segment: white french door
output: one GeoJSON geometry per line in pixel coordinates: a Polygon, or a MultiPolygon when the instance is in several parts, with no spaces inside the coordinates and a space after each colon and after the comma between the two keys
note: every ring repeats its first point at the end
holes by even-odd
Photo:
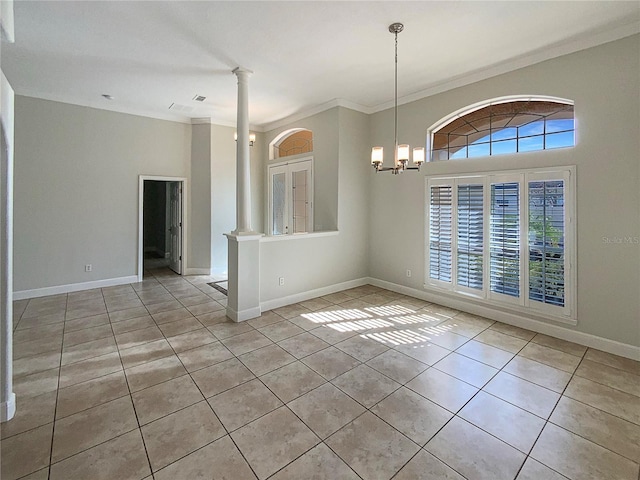
{"type": "Polygon", "coordinates": [[[308,158],[293,162],[269,166],[269,235],[282,235],[306,233],[313,231],[313,190],[312,159],[308,158]]]}

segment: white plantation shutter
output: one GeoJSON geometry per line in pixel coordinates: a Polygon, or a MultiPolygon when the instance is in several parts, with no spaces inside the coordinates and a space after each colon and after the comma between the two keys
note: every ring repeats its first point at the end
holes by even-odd
{"type": "Polygon", "coordinates": [[[427,239],[427,282],[431,287],[467,297],[474,297],[484,304],[507,307],[526,313],[533,310],[551,319],[575,324],[576,289],[575,256],[575,175],[573,166],[554,169],[536,169],[495,172],[484,175],[466,175],[428,178],[426,196],[428,200],[427,239]]]}
{"type": "Polygon", "coordinates": [[[452,198],[453,189],[451,185],[432,185],[430,188],[429,227],[429,278],[445,282],[451,282],[452,278],[452,198]]]}
{"type": "Polygon", "coordinates": [[[563,307],[565,303],[565,214],[564,207],[565,201],[564,180],[548,180],[546,181],[528,181],[529,235],[529,299],[536,302],[563,307]]]}
{"type": "Polygon", "coordinates": [[[520,298],[520,211],[520,182],[491,183],[490,236],[490,288],[491,292],[520,298]]]}
{"type": "Polygon", "coordinates": [[[457,246],[456,251],[457,275],[456,282],[458,286],[479,290],[483,290],[483,279],[484,217],[483,184],[461,185],[460,183],[457,187],[457,246]]]}

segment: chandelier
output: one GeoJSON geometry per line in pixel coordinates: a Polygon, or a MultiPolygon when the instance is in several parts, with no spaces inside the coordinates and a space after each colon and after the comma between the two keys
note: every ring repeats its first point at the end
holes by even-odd
{"type": "Polygon", "coordinates": [[[394,174],[399,174],[406,170],[419,170],[421,165],[425,159],[425,147],[417,147],[413,149],[413,167],[408,166],[410,158],[410,146],[406,144],[398,144],[398,95],[397,91],[398,75],[398,58],[397,54],[398,48],[398,33],[402,32],[404,28],[403,23],[394,23],[389,26],[389,32],[395,34],[395,84],[394,125],[395,125],[394,136],[395,141],[394,148],[394,167],[383,167],[383,147],[377,146],[372,148],[371,163],[376,172],[385,171],[390,171],[394,174]]]}

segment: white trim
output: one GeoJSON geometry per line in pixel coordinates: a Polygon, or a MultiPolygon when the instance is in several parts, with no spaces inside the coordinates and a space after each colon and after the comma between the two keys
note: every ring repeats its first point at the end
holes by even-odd
{"type": "Polygon", "coordinates": [[[269,242],[273,242],[291,240],[298,240],[314,238],[322,237],[335,236],[339,235],[339,231],[336,230],[334,231],[310,232],[306,233],[302,233],[286,235],[266,235],[261,237],[260,241],[268,243],[269,242]]]}
{"type": "Polygon", "coordinates": [[[235,322],[240,322],[252,319],[261,316],[262,311],[260,307],[256,307],[240,311],[237,312],[230,307],[227,307],[226,316],[233,320],[235,322]]]}
{"type": "Polygon", "coordinates": [[[181,253],[182,259],[180,263],[181,275],[185,272],[187,261],[187,238],[188,234],[187,229],[187,209],[188,189],[187,178],[183,177],[157,176],[149,175],[139,175],[138,198],[138,227],[137,278],[136,282],[142,282],[144,272],[143,263],[144,259],[143,222],[144,200],[144,180],[172,182],[180,182],[182,185],[181,204],[182,208],[181,249],[181,253]]]}
{"type": "Polygon", "coordinates": [[[85,282],[47,287],[13,292],[13,300],[20,300],[60,294],[107,287],[134,283],[138,283],[138,275],[121,277],[85,282]]]}
{"type": "Polygon", "coordinates": [[[281,297],[265,301],[260,303],[260,307],[263,312],[292,304],[297,303],[344,290],[361,286],[369,283],[370,278],[365,277],[353,280],[352,280],[329,286],[303,292],[283,297],[281,297]]]}
{"type": "Polygon", "coordinates": [[[2,40],[10,43],[14,43],[15,39],[14,24],[14,15],[13,0],[2,0],[0,7],[0,22],[2,34],[2,40]]]}
{"type": "Polygon", "coordinates": [[[573,330],[523,315],[517,312],[508,311],[508,307],[503,310],[473,303],[470,298],[468,302],[463,298],[454,298],[446,294],[440,294],[428,292],[370,277],[366,282],[375,286],[413,297],[501,322],[576,343],[635,360],[640,360],[640,347],[573,330]]]}
{"type": "MultiPolygon", "coordinates": [[[[206,124],[211,125],[212,121],[211,117],[200,117],[196,118],[191,118],[191,122],[189,122],[193,125],[201,125],[206,124]]],[[[235,122],[233,126],[235,127],[235,122]]]]}
{"type": "Polygon", "coordinates": [[[209,268],[183,268],[183,275],[187,276],[190,275],[211,275],[211,269],[209,268]]]}
{"type": "Polygon", "coordinates": [[[524,95],[512,95],[497,97],[485,100],[468,105],[457,110],[440,119],[428,128],[428,132],[442,128],[456,119],[474,112],[487,106],[519,101],[537,101],[552,102],[567,105],[575,105],[574,100],[545,95],[536,95],[526,94],[524,95]]]}
{"type": "Polygon", "coordinates": [[[223,235],[229,239],[238,242],[248,241],[255,240],[259,240],[265,235],[261,233],[250,232],[238,233],[231,233],[224,233],[223,235]]]}
{"type": "MultiPolygon", "coordinates": [[[[298,112],[274,121],[262,124],[260,127],[256,128],[257,131],[267,132],[273,130],[284,127],[291,124],[336,107],[343,107],[363,113],[368,114],[374,113],[379,110],[356,103],[349,100],[337,98],[323,103],[307,109],[304,109],[298,112]]],[[[388,107],[379,109],[382,110],[388,108],[388,107]]]]}
{"type": "Polygon", "coordinates": [[[9,399],[7,401],[0,404],[0,422],[5,422],[10,420],[14,417],[16,410],[16,398],[15,393],[12,392],[9,399]]]}

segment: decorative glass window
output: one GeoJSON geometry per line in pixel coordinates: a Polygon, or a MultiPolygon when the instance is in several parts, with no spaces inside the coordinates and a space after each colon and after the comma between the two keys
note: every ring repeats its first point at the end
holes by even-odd
{"type": "Polygon", "coordinates": [[[273,146],[273,159],[309,153],[313,151],[313,134],[311,130],[295,129],[293,131],[287,134],[282,138],[275,142],[273,146]]]}
{"type": "Polygon", "coordinates": [[[574,208],[575,174],[572,167],[500,172],[469,176],[461,175],[439,178],[427,178],[427,229],[426,276],[428,285],[471,297],[496,305],[507,304],[521,310],[534,310],[543,315],[566,321],[575,317],[575,272],[571,269],[575,262],[575,237],[574,208]]]}
{"type": "Polygon", "coordinates": [[[574,104],[568,100],[552,99],[537,100],[533,99],[518,99],[508,98],[474,106],[456,113],[439,122],[430,130],[431,144],[431,161],[467,158],[532,151],[574,146],[574,104]]]}

